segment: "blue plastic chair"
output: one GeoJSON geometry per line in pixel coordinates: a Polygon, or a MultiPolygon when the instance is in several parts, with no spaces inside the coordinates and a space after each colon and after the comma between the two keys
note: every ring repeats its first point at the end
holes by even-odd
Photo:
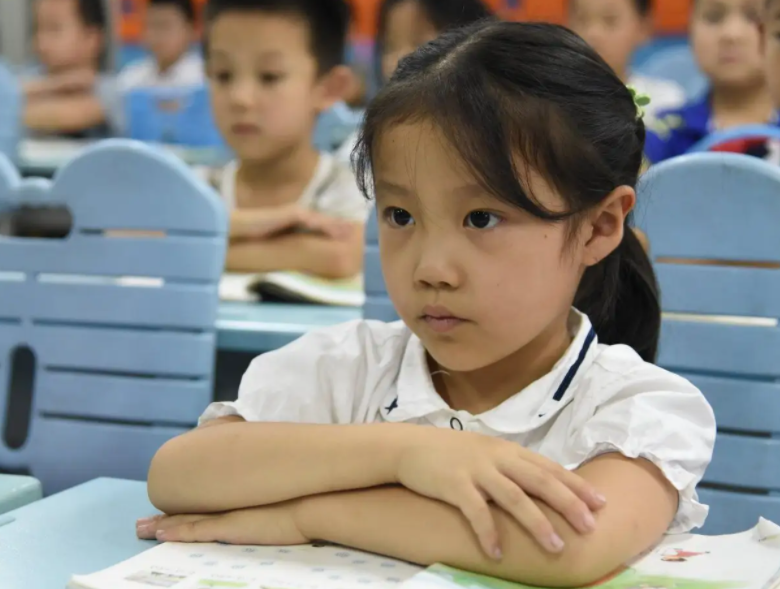
{"type": "Polygon", "coordinates": [[[693,100],[700,97],[707,91],[709,84],[708,80],[700,70],[688,44],[669,47],[656,52],[635,69],[636,73],[644,75],[673,81],[683,88],[689,100],[693,100]]]}
{"type": "Polygon", "coordinates": [[[374,209],[368,221],[366,228],[366,244],[364,262],[364,276],[366,296],[363,313],[365,319],[371,319],[390,322],[400,319],[388,296],[385,282],[383,277],[379,253],[378,236],[378,229],[376,213],[376,209],[374,209]]]}
{"type": "Polygon", "coordinates": [[[719,430],[713,461],[699,490],[702,501],[712,507],[704,532],[716,534],[736,532],[754,526],[760,516],[780,522],[780,330],[776,321],[780,316],[780,270],[776,267],[745,267],[696,263],[702,260],[780,264],[780,169],[753,157],[726,153],[700,153],[679,157],[653,167],[641,181],[639,201],[647,203],[639,218],[641,227],[648,233],[662,294],[663,322],[658,364],[688,378],[704,392],[715,411],[719,430]],[[675,259],[689,260],[688,264],[670,263],[675,259]],[[731,317],[720,322],[712,316],[731,317]]]}
{"type": "Polygon", "coordinates": [[[22,134],[21,124],[23,103],[22,92],[17,78],[4,62],[0,61],[0,153],[16,162],[19,141],[22,134]]]}
{"type": "Polygon", "coordinates": [[[206,147],[221,148],[225,145],[213,120],[208,91],[204,86],[194,88],[172,89],[141,88],[130,91],[125,95],[124,101],[127,130],[126,134],[129,138],[147,142],[179,145],[191,147],[206,147]]]}
{"type": "Polygon", "coordinates": [[[688,153],[695,153],[711,151],[718,146],[728,142],[736,141],[746,139],[759,139],[776,140],[780,141],[780,127],[769,125],[745,125],[721,131],[715,132],[706,137],[697,143],[690,149],[688,153]]]}
{"type": "Polygon", "coordinates": [[[321,114],[314,131],[313,142],[316,148],[321,151],[330,152],[339,148],[357,129],[361,125],[364,113],[359,110],[354,110],[344,103],[340,101],[330,109],[321,114]]]}
{"type": "Polygon", "coordinates": [[[7,160],[0,159],[0,200],[6,208],[45,203],[67,206],[74,221],[68,237],[60,240],[0,237],[0,295],[0,428],[8,429],[9,391],[5,389],[17,350],[29,348],[35,359],[29,432],[21,447],[12,448],[6,438],[0,439],[0,469],[15,470],[27,469],[40,480],[48,494],[100,476],[145,479],[150,459],[163,442],[191,428],[212,397],[219,284],[226,250],[227,216],[221,199],[177,158],[151,146],[128,140],[108,140],[90,147],[58,171],[53,181],[21,178],[7,160]]]}

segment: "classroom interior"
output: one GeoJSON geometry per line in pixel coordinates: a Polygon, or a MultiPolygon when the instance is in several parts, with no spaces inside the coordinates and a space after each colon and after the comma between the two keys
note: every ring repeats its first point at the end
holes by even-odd
{"type": "MultiPolygon", "coordinates": [[[[116,110],[98,125],[56,132],[32,105],[37,98],[30,86],[45,76],[34,38],[37,0],[1,0],[0,5],[0,588],[64,587],[70,574],[97,570],[143,552],[148,545],[122,533],[123,515],[142,518],[153,512],[144,487],[151,459],[165,442],[192,429],[210,402],[236,400],[242,376],[256,356],[284,347],[313,330],[363,319],[397,321],[382,273],[376,212],[353,185],[339,204],[340,224],[327,225],[327,210],[307,214],[268,230],[238,220],[237,211],[252,199],[234,162],[241,159],[221,130],[212,86],[216,84],[201,56],[205,0],[193,0],[192,42],[187,52],[194,64],[186,83],[138,80],[121,74],[146,64],[155,61],[147,48],[148,0],[103,0],[105,32],[89,86],[112,82],[116,110]],[[321,231],[329,235],[359,235],[330,258],[283,268],[269,245],[266,261],[255,266],[248,245],[257,235],[321,231]],[[56,554],[46,566],[37,558],[41,553],[56,554]]],[[[762,22],[764,0],[654,0],[648,20],[653,30],[625,57],[625,78],[653,82],[647,91],[658,110],[644,113],[649,134],[646,167],[638,187],[634,221],[655,269],[661,294],[662,326],[657,365],[688,379],[702,391],[714,411],[719,426],[713,459],[697,492],[711,512],[702,534],[726,534],[749,529],[762,517],[780,523],[780,129],[777,103],[772,103],[772,75],[780,79],[780,62],[770,59],[768,23],[762,22]],[[756,63],[755,100],[718,98],[690,36],[696,1],[755,12],[756,63]]],[[[377,41],[381,0],[350,0],[351,18],[345,61],[351,73],[337,100],[319,114],[310,139],[316,151],[328,156],[316,168],[324,187],[306,186],[313,200],[350,164],[350,150],[368,104],[384,83],[377,41]]],[[[571,0],[485,0],[490,10],[504,20],[559,23],[573,28],[571,0]]]]}

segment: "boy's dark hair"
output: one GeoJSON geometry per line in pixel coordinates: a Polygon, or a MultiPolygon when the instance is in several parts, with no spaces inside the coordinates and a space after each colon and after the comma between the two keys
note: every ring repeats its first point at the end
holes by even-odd
{"type": "Polygon", "coordinates": [[[653,4],[652,0],[633,0],[636,9],[638,13],[642,16],[648,16],[651,12],[653,8],[653,4]]]}
{"type": "MultiPolygon", "coordinates": [[[[373,193],[372,161],[377,140],[388,127],[405,122],[430,121],[442,131],[488,193],[548,222],[570,222],[573,232],[582,214],[595,207],[618,186],[636,186],[643,158],[645,127],[629,90],[597,53],[575,34],[558,25],[489,21],[447,33],[403,59],[389,83],[369,105],[358,144],[353,155],[361,190],[368,196],[373,193]],[[517,163],[516,156],[553,186],[569,206],[566,213],[556,213],[542,207],[533,197],[517,163]]],[[[657,284],[651,263],[627,221],[622,242],[614,252],[585,272],[573,304],[589,316],[602,343],[628,344],[649,362],[655,359],[660,327],[660,309],[657,284]]]]}
{"type": "Polygon", "coordinates": [[[196,14],[194,5],[192,0],[149,0],[147,5],[151,6],[170,7],[178,9],[189,23],[194,24],[196,19],[196,14]]]}
{"type": "Polygon", "coordinates": [[[85,26],[95,28],[103,32],[107,30],[107,19],[106,6],[104,0],[76,0],[77,10],[80,19],[85,26]]]}
{"type": "Polygon", "coordinates": [[[350,10],[345,0],[209,0],[205,10],[206,34],[204,49],[208,56],[208,30],[222,14],[233,12],[259,12],[288,14],[303,18],[308,23],[311,33],[311,50],[319,65],[320,73],[325,73],[344,62],[350,21],[350,10]]]}
{"type": "MultiPolygon", "coordinates": [[[[414,0],[420,7],[440,34],[454,28],[463,27],[493,16],[491,10],[480,0],[414,0]]],[[[382,79],[381,59],[387,30],[387,23],[390,11],[397,5],[407,0],[384,0],[380,6],[375,49],[377,76],[382,79]]]]}

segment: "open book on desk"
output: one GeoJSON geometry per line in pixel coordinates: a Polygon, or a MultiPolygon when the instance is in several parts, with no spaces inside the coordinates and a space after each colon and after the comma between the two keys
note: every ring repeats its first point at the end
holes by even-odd
{"type": "Polygon", "coordinates": [[[365,298],[362,274],[351,279],[335,280],[325,279],[294,272],[274,272],[265,274],[225,274],[221,280],[219,292],[221,301],[249,301],[270,300],[290,302],[302,302],[328,305],[360,307],[364,304],[365,298]]]}
{"type": "MultiPolygon", "coordinates": [[[[336,546],[314,545],[291,547],[245,547],[214,544],[164,544],[105,571],[90,576],[74,577],[69,589],[148,589],[155,588],[190,589],[400,589],[520,589],[524,586],[436,565],[427,569],[388,558],[336,546]]],[[[712,537],[692,535],[667,536],[656,548],[595,586],[605,589],[780,589],[780,527],[762,519],[755,528],[740,534],[712,537]]]]}

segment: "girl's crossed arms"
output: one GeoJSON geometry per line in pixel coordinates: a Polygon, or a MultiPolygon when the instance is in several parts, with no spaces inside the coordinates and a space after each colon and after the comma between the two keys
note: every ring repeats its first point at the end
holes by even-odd
{"type": "Polygon", "coordinates": [[[382,266],[390,297],[404,322],[389,324],[364,320],[310,333],[285,348],[256,358],[244,377],[237,402],[211,405],[198,429],[166,444],[154,459],[149,476],[150,499],[169,516],[139,522],[139,536],[166,540],[277,544],[325,540],[424,564],[437,562],[535,585],[582,586],[595,581],[653,545],[665,531],[684,532],[702,524],[708,510],[697,502],[695,488],[711,458],[715,434],[713,413],[699,391],[686,381],[653,365],[661,315],[652,267],[628,223],[643,155],[644,127],[630,93],[609,67],[577,36],[553,24],[485,23],[444,35],[402,60],[393,79],[368,108],[358,152],[358,170],[365,192],[376,196],[382,266]]]}

